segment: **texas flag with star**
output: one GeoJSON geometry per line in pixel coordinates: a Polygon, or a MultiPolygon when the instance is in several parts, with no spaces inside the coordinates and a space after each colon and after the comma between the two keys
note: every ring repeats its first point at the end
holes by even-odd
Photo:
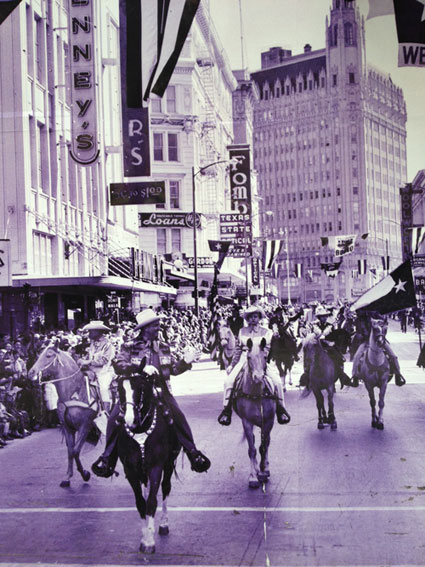
{"type": "Polygon", "coordinates": [[[351,307],[352,310],[359,311],[375,311],[383,315],[391,313],[408,308],[413,307],[417,305],[411,265],[409,260],[399,266],[378,283],[367,291],[359,298],[355,302],[351,307]]]}

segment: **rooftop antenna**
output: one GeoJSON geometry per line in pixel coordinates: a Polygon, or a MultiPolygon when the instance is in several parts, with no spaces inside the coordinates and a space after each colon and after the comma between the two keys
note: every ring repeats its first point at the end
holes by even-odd
{"type": "Polygon", "coordinates": [[[244,39],[243,26],[242,5],[242,0],[239,0],[239,4],[240,22],[240,31],[241,51],[241,60],[242,68],[244,71],[245,67],[245,54],[244,39]]]}

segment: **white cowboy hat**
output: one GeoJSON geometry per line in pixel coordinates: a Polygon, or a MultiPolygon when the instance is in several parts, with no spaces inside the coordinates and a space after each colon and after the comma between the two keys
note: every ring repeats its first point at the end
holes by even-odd
{"type": "Polygon", "coordinates": [[[152,309],[148,308],[136,314],[136,320],[137,324],[135,328],[134,327],[134,331],[138,330],[149,324],[160,320],[160,318],[152,309]]]}
{"type": "Polygon", "coordinates": [[[257,313],[259,314],[260,318],[264,318],[264,312],[262,308],[260,306],[256,305],[252,305],[246,309],[243,314],[244,319],[247,319],[248,316],[252,314],[257,313]]]}
{"type": "Polygon", "coordinates": [[[315,317],[322,316],[329,316],[329,312],[323,306],[319,306],[316,310],[315,315],[317,316],[315,317]]]}
{"type": "Polygon", "coordinates": [[[98,330],[106,332],[111,330],[101,321],[96,320],[92,321],[91,321],[83,327],[82,331],[98,330]]]}

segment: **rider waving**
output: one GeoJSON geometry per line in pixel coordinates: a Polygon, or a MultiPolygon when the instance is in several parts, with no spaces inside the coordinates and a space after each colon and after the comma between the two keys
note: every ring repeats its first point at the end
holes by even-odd
{"type": "MultiPolygon", "coordinates": [[[[264,313],[260,306],[256,305],[251,305],[244,313],[244,318],[248,325],[240,329],[236,348],[233,356],[232,361],[227,370],[228,375],[225,382],[224,401],[224,408],[218,418],[219,423],[226,426],[231,424],[232,404],[232,395],[234,388],[234,380],[231,374],[232,371],[240,360],[243,352],[247,349],[247,343],[248,339],[257,340],[264,337],[266,341],[266,345],[267,353],[270,349],[271,341],[273,335],[272,331],[261,326],[259,321],[264,317],[264,313]]],[[[267,369],[267,377],[272,380],[275,394],[277,399],[276,410],[277,419],[280,424],[284,424],[289,423],[290,417],[283,404],[283,391],[282,384],[276,368],[269,362],[267,369]]]]}

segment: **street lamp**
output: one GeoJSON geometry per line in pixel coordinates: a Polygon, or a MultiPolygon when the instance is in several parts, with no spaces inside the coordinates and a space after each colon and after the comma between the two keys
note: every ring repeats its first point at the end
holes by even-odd
{"type": "Polygon", "coordinates": [[[227,160],[220,160],[201,167],[196,173],[194,167],[192,167],[192,205],[193,227],[193,239],[194,261],[194,296],[195,314],[198,319],[199,317],[199,302],[198,279],[197,253],[196,214],[196,186],[195,179],[198,174],[203,175],[206,170],[211,167],[218,164],[223,163],[227,163],[227,160]]]}
{"type": "Polygon", "coordinates": [[[286,270],[287,278],[288,298],[288,304],[291,305],[290,283],[290,279],[289,252],[288,231],[289,233],[288,228],[284,229],[283,231],[282,227],[279,231],[280,236],[281,235],[285,234],[285,238],[286,258],[286,270]]]}

